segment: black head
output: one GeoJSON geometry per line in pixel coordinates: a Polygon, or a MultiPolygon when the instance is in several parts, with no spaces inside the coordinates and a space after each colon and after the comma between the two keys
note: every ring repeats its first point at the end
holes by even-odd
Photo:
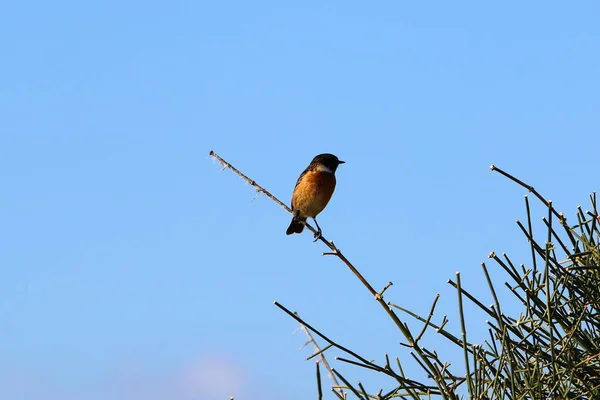
{"type": "Polygon", "coordinates": [[[311,162],[311,165],[322,165],[334,173],[339,165],[345,163],[345,162],[338,159],[335,155],[326,153],[315,156],[311,162]]]}

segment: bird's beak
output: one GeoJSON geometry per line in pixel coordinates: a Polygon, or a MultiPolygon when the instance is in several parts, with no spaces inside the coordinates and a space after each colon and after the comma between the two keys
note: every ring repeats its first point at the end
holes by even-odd
{"type": "Polygon", "coordinates": [[[343,164],[346,162],[344,161],[339,160],[338,163],[339,164],[343,164]]]}

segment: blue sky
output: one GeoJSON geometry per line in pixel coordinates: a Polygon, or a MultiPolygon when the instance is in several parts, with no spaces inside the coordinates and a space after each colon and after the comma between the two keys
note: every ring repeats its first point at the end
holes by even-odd
{"type": "MultiPolygon", "coordinates": [[[[440,308],[457,328],[455,294],[445,281],[461,270],[464,284],[485,299],[488,295],[479,266],[491,250],[510,253],[517,262],[528,262],[527,245],[513,220],[525,218],[522,189],[488,169],[493,163],[532,184],[569,216],[597,189],[600,72],[600,7],[597,2],[409,2],[405,1],[209,2],[24,1],[4,4],[0,18],[0,180],[0,398],[13,400],[174,399],[302,400],[316,396],[313,361],[304,361],[311,351],[298,350],[305,340],[294,322],[271,304],[275,300],[298,312],[325,333],[370,358],[381,360],[385,352],[407,361],[406,371],[417,378],[421,374],[399,342],[403,339],[358,281],[337,259],[321,256],[325,246],[312,242],[309,234],[285,236],[290,216],[254,190],[208,157],[211,148],[283,200],[288,201],[296,178],[316,153],[331,152],[347,162],[338,171],[338,189],[319,221],[327,238],[334,240],[377,289],[393,280],[387,299],[425,314],[436,292],[442,295],[440,308]]],[[[339,365],[340,370],[373,390],[392,384],[384,379],[339,365]]],[[[485,334],[485,316],[470,311],[474,339],[485,334]]],[[[457,368],[462,359],[447,349],[457,368]]],[[[535,207],[536,218],[545,215],[543,208],[535,207]]],[[[506,278],[493,270],[500,284],[506,278]]]]}

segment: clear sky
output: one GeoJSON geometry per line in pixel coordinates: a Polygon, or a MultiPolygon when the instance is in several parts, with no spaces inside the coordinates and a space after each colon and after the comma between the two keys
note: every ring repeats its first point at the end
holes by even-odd
{"type": "MultiPolygon", "coordinates": [[[[338,189],[319,221],[326,237],[333,240],[378,289],[393,280],[388,299],[425,315],[436,292],[442,293],[441,308],[456,328],[456,294],[445,281],[461,270],[464,283],[490,302],[479,265],[491,250],[513,254],[517,263],[528,261],[528,247],[513,220],[524,219],[523,189],[488,169],[493,163],[532,184],[569,216],[598,186],[600,83],[600,4],[594,1],[417,2],[401,1],[103,1],[6,1],[0,13],[0,302],[0,398],[8,400],[216,400],[236,396],[237,400],[316,399],[313,364],[295,323],[271,303],[279,301],[340,342],[380,362],[385,351],[406,361],[407,373],[420,377],[391,322],[353,275],[308,234],[285,236],[290,216],[264,196],[256,197],[249,185],[208,158],[211,149],[287,202],[297,177],[316,153],[331,152],[347,162],[338,169],[338,189]]],[[[374,392],[392,382],[335,363],[329,351],[332,363],[374,392]]],[[[485,334],[485,316],[472,313],[473,337],[485,334]]],[[[457,368],[462,358],[450,353],[457,368]]],[[[536,219],[546,214],[537,206],[536,219]]]]}

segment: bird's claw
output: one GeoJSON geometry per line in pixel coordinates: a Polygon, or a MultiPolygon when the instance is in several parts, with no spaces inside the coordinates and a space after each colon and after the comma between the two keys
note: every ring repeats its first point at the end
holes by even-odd
{"type": "Polygon", "coordinates": [[[320,230],[318,230],[314,235],[314,241],[312,242],[315,242],[320,239],[322,235],[322,231],[320,230]]]}

